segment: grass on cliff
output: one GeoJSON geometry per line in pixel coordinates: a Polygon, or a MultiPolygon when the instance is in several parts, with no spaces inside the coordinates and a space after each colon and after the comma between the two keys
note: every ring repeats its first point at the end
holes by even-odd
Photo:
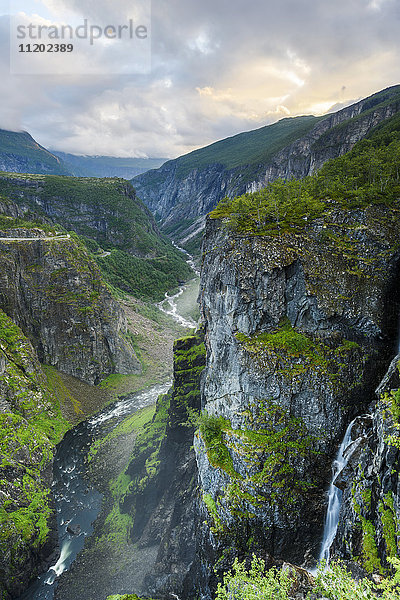
{"type": "Polygon", "coordinates": [[[28,132],[16,132],[0,129],[0,154],[5,155],[11,155],[13,162],[17,161],[24,162],[23,166],[28,172],[39,173],[45,168],[50,172],[62,174],[68,174],[67,168],[59,159],[37,143],[28,132]]]}
{"type": "Polygon", "coordinates": [[[211,218],[223,219],[227,226],[241,234],[262,235],[270,234],[274,235],[304,229],[308,222],[324,214],[335,206],[348,209],[368,206],[372,204],[395,205],[400,197],[400,115],[396,115],[373,131],[369,137],[357,143],[350,152],[338,158],[326,162],[319,172],[301,180],[276,180],[257,192],[244,194],[233,199],[224,198],[210,214],[211,218]]]}
{"type": "Polygon", "coordinates": [[[49,502],[50,490],[43,471],[52,459],[54,447],[61,439],[70,425],[62,416],[58,398],[48,388],[46,378],[40,368],[31,345],[20,330],[4,312],[0,311],[0,357],[5,363],[0,379],[0,388],[6,407],[0,415],[0,485],[2,492],[0,507],[0,551],[5,553],[11,549],[13,564],[18,562],[18,555],[26,556],[28,544],[35,548],[41,546],[46,540],[49,529],[48,522],[51,512],[49,502]]]}
{"type": "Polygon", "coordinates": [[[139,182],[154,188],[163,183],[164,171],[164,166],[175,165],[175,176],[179,179],[183,179],[192,170],[202,170],[219,164],[222,168],[231,169],[247,165],[257,165],[268,162],[276,153],[292,142],[306,134],[316,125],[321,118],[312,116],[301,116],[293,118],[285,118],[273,124],[248,132],[244,132],[229,138],[218,141],[210,145],[168,162],[160,169],[149,171],[139,177],[139,182]]]}
{"type": "MultiPolygon", "coordinates": [[[[133,187],[126,180],[115,178],[85,178],[49,175],[28,175],[13,173],[1,173],[0,178],[0,194],[19,205],[23,204],[37,215],[19,221],[19,226],[31,226],[30,219],[41,222],[41,229],[47,228],[49,218],[61,226],[78,234],[98,264],[105,280],[113,287],[142,299],[153,301],[162,299],[166,291],[175,288],[180,281],[189,279],[193,274],[182,253],[176,249],[165,235],[160,233],[150,212],[136,195],[133,187]],[[51,212],[46,206],[52,207],[51,212]]],[[[9,225],[8,218],[1,217],[0,224],[9,225]]]]}

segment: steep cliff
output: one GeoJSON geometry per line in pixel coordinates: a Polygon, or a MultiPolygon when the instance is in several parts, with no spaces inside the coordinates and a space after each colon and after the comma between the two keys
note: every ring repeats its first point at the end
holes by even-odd
{"type": "MultiPolygon", "coordinates": [[[[88,539],[83,552],[69,572],[63,574],[55,597],[70,600],[83,597],[88,600],[94,600],[112,593],[122,594],[131,591],[148,596],[169,600],[172,593],[185,598],[195,598],[194,589],[199,588],[198,565],[196,558],[196,538],[200,526],[199,522],[196,463],[193,448],[194,427],[188,418],[198,413],[200,406],[200,377],[204,367],[205,353],[202,330],[194,334],[177,340],[174,345],[174,383],[170,391],[158,398],[155,414],[136,438],[127,451],[118,447],[125,443],[118,437],[117,456],[126,454],[122,472],[105,470],[101,457],[102,449],[97,454],[98,444],[94,449],[90,465],[90,474],[105,495],[102,514],[96,523],[94,535],[88,539]]],[[[106,444],[103,455],[105,464],[111,452],[106,444]]],[[[117,432],[113,430],[111,437],[115,440],[117,432]]],[[[138,414],[128,417],[129,422],[138,414]]],[[[124,425],[125,434],[128,426],[124,425]]]]}
{"type": "Polygon", "coordinates": [[[199,331],[194,335],[177,340],[174,346],[174,384],[167,396],[159,399],[153,423],[135,448],[133,459],[126,472],[133,482],[128,494],[122,499],[120,511],[133,516],[132,541],[142,548],[156,545],[158,549],[154,564],[149,565],[142,592],[160,598],[169,599],[172,592],[186,597],[196,583],[191,570],[196,557],[195,541],[198,528],[196,463],[192,446],[194,428],[189,423],[189,415],[200,410],[200,377],[204,368],[205,352],[203,341],[203,332],[199,331]]]}
{"type": "MultiPolygon", "coordinates": [[[[77,238],[69,235],[56,235],[56,231],[49,226],[44,230],[16,220],[15,225],[0,232],[0,306],[21,328],[33,344],[42,362],[55,366],[61,371],[75,376],[89,383],[96,383],[112,373],[134,373],[140,371],[140,365],[129,342],[125,337],[126,323],[124,314],[103,283],[99,270],[77,238]]],[[[6,218],[8,226],[11,221],[6,218]]]]}
{"type": "Polygon", "coordinates": [[[303,117],[283,120],[276,124],[227,139],[164,164],[160,169],[148,172],[133,179],[133,183],[139,195],[163,223],[163,229],[177,241],[186,244],[195,237],[199,242],[199,233],[202,223],[201,217],[214,208],[221,198],[255,190],[278,178],[301,178],[314,172],[327,160],[342,155],[350,150],[356,142],[365,137],[373,128],[399,111],[400,105],[400,87],[396,86],[387,89],[344,109],[323,118],[303,117]],[[182,228],[182,217],[186,220],[182,228]]]}
{"type": "Polygon", "coordinates": [[[74,230],[79,234],[88,236],[101,244],[110,245],[137,255],[150,256],[158,251],[157,244],[161,244],[153,217],[136,195],[131,185],[123,179],[99,179],[64,177],[37,175],[21,175],[8,173],[0,176],[0,193],[15,202],[21,209],[46,215],[52,222],[74,230]]]}
{"type": "Polygon", "coordinates": [[[17,597],[54,556],[56,544],[56,529],[50,494],[52,478],[52,461],[54,444],[58,442],[68,427],[68,423],[62,418],[58,402],[49,389],[46,378],[37,359],[34,349],[22,332],[4,312],[0,310],[0,482],[0,597],[4,600],[17,597]]]}
{"type": "Polygon", "coordinates": [[[97,179],[33,175],[1,174],[0,179],[0,194],[17,204],[19,211],[29,219],[40,220],[72,230],[82,236],[88,249],[100,267],[104,278],[111,284],[135,296],[153,300],[161,300],[166,290],[175,287],[180,281],[191,277],[192,273],[183,256],[159,230],[152,215],[136,195],[134,189],[127,181],[119,179],[97,179]]]}
{"type": "Polygon", "coordinates": [[[357,563],[369,573],[386,573],[391,570],[390,559],[399,555],[400,496],[399,478],[400,458],[400,440],[399,433],[400,401],[399,354],[393,360],[386,375],[377,389],[377,400],[371,403],[368,414],[360,416],[353,425],[351,435],[351,443],[347,450],[348,460],[346,468],[338,475],[335,483],[343,492],[343,499],[336,538],[332,550],[333,556],[357,563]]]}
{"type": "Polygon", "coordinates": [[[289,230],[261,235],[238,234],[233,227],[216,220],[209,220],[206,228],[200,302],[204,321],[207,359],[203,382],[203,406],[208,413],[197,434],[195,444],[201,490],[214,518],[212,530],[213,544],[220,556],[224,547],[231,547],[234,554],[245,554],[257,550],[301,564],[311,565],[318,557],[331,463],[346,426],[354,416],[364,413],[393,351],[398,319],[399,205],[379,205],[353,209],[331,209],[309,223],[305,221],[289,230]]]}

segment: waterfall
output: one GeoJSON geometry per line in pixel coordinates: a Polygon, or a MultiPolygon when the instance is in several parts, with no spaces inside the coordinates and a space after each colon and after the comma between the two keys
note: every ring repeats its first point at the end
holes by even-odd
{"type": "Polygon", "coordinates": [[[324,560],[329,564],[330,553],[330,549],[335,537],[338,525],[340,508],[342,499],[342,491],[334,485],[337,476],[343,469],[346,465],[348,460],[348,456],[346,456],[346,450],[351,442],[351,432],[355,419],[348,425],[344,437],[332,466],[332,480],[329,488],[328,497],[328,505],[324,528],[323,537],[319,561],[324,560]]]}

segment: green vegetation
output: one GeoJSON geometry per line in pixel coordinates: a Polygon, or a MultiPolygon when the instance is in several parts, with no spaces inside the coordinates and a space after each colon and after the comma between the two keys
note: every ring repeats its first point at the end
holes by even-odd
{"type": "Polygon", "coordinates": [[[12,549],[12,565],[16,564],[26,552],[27,545],[36,548],[45,543],[49,530],[48,522],[51,512],[49,504],[49,483],[44,474],[46,468],[53,456],[53,449],[63,436],[70,424],[62,417],[58,399],[49,390],[45,376],[41,370],[30,344],[21,331],[4,312],[0,311],[0,356],[4,361],[5,366],[0,377],[0,393],[9,408],[0,414],[0,483],[3,495],[0,511],[0,551],[5,554],[11,545],[12,549]]]}
{"type": "MultiPolygon", "coordinates": [[[[54,227],[38,219],[33,221],[29,220],[27,215],[23,218],[15,218],[1,214],[0,215],[0,230],[15,229],[21,228],[26,229],[33,229],[37,228],[40,229],[46,233],[51,235],[55,235],[60,232],[61,228],[59,226],[58,231],[54,227]]],[[[0,197],[0,201],[3,199],[0,197]]]]}
{"type": "Polygon", "coordinates": [[[370,510],[370,497],[369,492],[365,497],[365,490],[361,495],[362,501],[366,497],[367,501],[366,506],[358,504],[355,499],[356,482],[353,482],[352,494],[353,498],[352,502],[354,511],[357,514],[361,524],[362,536],[362,548],[363,558],[362,563],[365,570],[369,573],[379,573],[383,575],[384,571],[378,554],[378,550],[375,537],[376,532],[375,531],[374,524],[364,516],[363,512],[370,510]]]}
{"type": "Polygon", "coordinates": [[[163,299],[166,291],[176,287],[179,280],[184,280],[194,274],[173,248],[165,246],[164,255],[156,258],[142,258],[134,256],[120,250],[112,250],[110,255],[103,257],[98,256],[94,257],[99,266],[106,281],[114,287],[141,299],[153,301],[159,301],[163,299]]]}
{"type": "Polygon", "coordinates": [[[68,174],[67,168],[59,159],[37,143],[27,132],[15,132],[0,129],[0,142],[1,154],[6,160],[8,155],[11,155],[13,162],[17,159],[26,172],[31,173],[41,173],[44,169],[55,174],[68,174]]]}
{"type": "Polygon", "coordinates": [[[366,571],[370,573],[377,573],[383,574],[384,572],[378,553],[375,537],[375,529],[373,523],[360,515],[363,537],[362,536],[363,565],[366,571]]]}
{"type": "Polygon", "coordinates": [[[105,437],[97,439],[91,446],[87,458],[88,462],[91,462],[101,448],[105,447],[110,441],[123,435],[126,435],[136,430],[143,429],[144,426],[152,420],[155,412],[155,406],[150,406],[139,410],[111,430],[105,437]]]}
{"type": "MultiPolygon", "coordinates": [[[[137,197],[133,188],[126,180],[102,178],[80,178],[45,175],[35,175],[7,174],[0,174],[0,194],[18,204],[23,200],[30,210],[47,220],[43,207],[48,206],[52,207],[51,218],[67,229],[72,230],[81,236],[80,243],[84,243],[92,258],[98,263],[104,278],[112,288],[151,301],[162,300],[166,290],[175,288],[181,280],[185,280],[193,276],[193,272],[186,263],[183,254],[174,247],[168,238],[159,232],[149,211],[137,197]]],[[[9,219],[2,217],[0,222],[10,226],[9,219]]],[[[40,224],[41,230],[49,226],[40,224]]],[[[25,225],[22,220],[19,226],[25,225]]]]}
{"type": "MultiPolygon", "coordinates": [[[[176,165],[176,177],[182,179],[193,169],[203,170],[210,166],[219,165],[224,168],[229,169],[246,165],[253,165],[252,171],[261,163],[268,163],[272,156],[291,143],[309,132],[321,119],[313,116],[303,116],[292,118],[285,118],[276,123],[248,132],[241,133],[232,137],[218,141],[210,145],[165,163],[168,167],[173,161],[176,165]]],[[[155,187],[162,182],[163,174],[162,169],[149,171],[140,177],[140,181],[155,187]]]]}
{"type": "Polygon", "coordinates": [[[186,242],[182,243],[182,247],[190,254],[196,259],[196,263],[200,264],[199,256],[201,255],[201,250],[203,239],[203,235],[204,231],[202,230],[192,237],[186,242]]]}
{"type": "MultiPolygon", "coordinates": [[[[120,427],[137,428],[138,433],[131,458],[125,470],[109,483],[112,500],[112,507],[106,518],[102,536],[99,541],[100,544],[112,544],[117,548],[128,541],[130,537],[135,516],[121,510],[125,496],[140,493],[156,475],[159,464],[159,451],[164,438],[168,419],[168,411],[170,403],[170,393],[158,398],[156,412],[149,410],[142,414],[141,424],[135,420],[135,415],[120,427]],[[142,470],[132,478],[127,471],[131,462],[136,460],[143,466],[142,470]],[[153,415],[150,421],[152,411],[153,415]]],[[[95,444],[91,451],[91,459],[95,456],[100,446],[95,444]]],[[[121,431],[116,435],[121,435],[121,431]]]]}
{"type": "Polygon", "coordinates": [[[400,600],[400,562],[398,558],[391,559],[395,572],[394,577],[382,579],[379,584],[375,584],[367,578],[356,580],[351,575],[340,563],[330,563],[329,568],[325,569],[324,563],[319,568],[316,580],[315,591],[322,593],[328,600],[374,600],[378,597],[384,600],[400,600]]]}
{"type": "Polygon", "coordinates": [[[213,526],[210,527],[211,531],[215,534],[223,533],[223,525],[217,509],[216,504],[214,500],[210,494],[203,493],[202,499],[207,509],[209,514],[213,521],[213,526]]]}
{"type": "Polygon", "coordinates": [[[396,115],[375,130],[368,138],[358,142],[350,152],[338,158],[326,162],[319,172],[302,180],[276,180],[263,189],[252,194],[248,193],[230,200],[226,198],[219,203],[215,210],[210,213],[211,218],[222,218],[227,226],[241,234],[260,235],[277,235],[288,232],[302,231],[309,221],[317,217],[325,215],[335,206],[346,209],[363,207],[381,203],[397,207],[400,194],[400,116],[396,115]]]}
{"type": "Polygon", "coordinates": [[[93,461],[97,453],[116,437],[136,430],[138,434],[135,440],[134,448],[125,470],[109,482],[112,499],[112,507],[105,521],[107,543],[118,544],[128,540],[136,532],[132,530],[135,518],[136,507],[134,504],[127,512],[122,509],[125,499],[134,497],[139,503],[143,493],[156,482],[161,462],[160,454],[167,430],[173,420],[178,420],[183,424],[188,419],[188,410],[195,394],[199,395],[199,377],[203,367],[205,350],[201,333],[176,340],[174,348],[175,368],[175,387],[167,393],[158,398],[155,412],[153,407],[146,408],[126,420],[102,440],[93,445],[88,458],[93,461]],[[179,386],[177,373],[184,373],[184,385],[179,386]]]}
{"type": "MultiPolygon", "coordinates": [[[[400,561],[397,557],[391,560],[395,572],[393,577],[385,578],[377,584],[367,578],[355,579],[340,562],[330,563],[329,568],[325,569],[325,564],[321,562],[315,581],[308,575],[308,581],[304,571],[298,573],[293,569],[286,570],[274,567],[267,569],[264,560],[253,555],[250,566],[247,567],[246,561],[241,562],[235,558],[232,570],[224,574],[222,583],[218,584],[214,600],[291,600],[299,585],[299,580],[309,588],[313,598],[315,594],[321,594],[328,600],[376,600],[378,596],[383,600],[400,600],[400,561]]],[[[124,596],[111,596],[106,600],[140,600],[134,594],[124,596]]]]}
{"type": "Polygon", "coordinates": [[[203,340],[204,336],[204,331],[200,328],[196,333],[179,339],[174,342],[174,385],[173,389],[174,419],[190,425],[194,425],[193,419],[196,422],[198,418],[198,412],[197,407],[200,407],[201,402],[200,395],[200,377],[205,365],[206,352],[203,340]]]}
{"type": "Polygon", "coordinates": [[[312,338],[295,329],[287,318],[284,318],[277,329],[269,333],[262,333],[250,337],[240,333],[236,333],[236,338],[263,368],[267,366],[270,360],[280,362],[279,373],[289,379],[295,376],[302,375],[308,370],[326,375],[332,384],[340,384],[340,374],[347,366],[347,360],[352,353],[360,351],[360,347],[357,343],[345,340],[334,349],[329,346],[312,338]]]}
{"type": "Polygon", "coordinates": [[[396,390],[390,390],[390,392],[385,392],[381,397],[381,403],[383,407],[385,416],[390,416],[392,423],[393,428],[395,432],[389,435],[386,440],[388,444],[400,449],[400,433],[399,435],[400,427],[400,389],[396,390]]]}
{"type": "MultiPolygon", "coordinates": [[[[315,441],[308,433],[302,420],[291,416],[283,409],[271,401],[260,401],[249,407],[246,413],[248,424],[244,429],[233,429],[228,419],[211,415],[204,411],[197,419],[200,434],[205,446],[208,459],[213,466],[225,472],[231,480],[225,491],[225,497],[233,514],[240,519],[252,518],[255,507],[261,508],[266,502],[285,507],[286,514],[293,508],[299,496],[310,490],[313,486],[312,482],[299,475],[298,466],[302,458],[313,452],[312,448],[315,441]],[[244,473],[239,473],[235,470],[231,451],[240,455],[242,464],[246,466],[244,473]]],[[[210,502],[206,506],[216,522],[210,502]]],[[[220,522],[214,527],[217,532],[221,531],[220,522]]],[[[213,508],[218,509],[214,500],[213,508]]]]}
{"type": "Polygon", "coordinates": [[[398,556],[398,551],[397,538],[399,534],[398,527],[394,505],[393,493],[390,490],[384,497],[382,502],[379,503],[378,509],[381,516],[383,535],[386,546],[386,553],[387,557],[394,557],[398,556]]]}
{"type": "MultiPolygon", "coordinates": [[[[215,600],[290,600],[299,584],[299,578],[305,578],[304,571],[298,574],[294,569],[286,570],[273,568],[266,570],[264,560],[253,555],[250,568],[246,569],[246,563],[235,560],[232,571],[225,573],[223,580],[218,586],[215,600]]],[[[340,562],[330,563],[327,570],[324,563],[320,565],[314,582],[309,575],[307,585],[313,595],[320,593],[328,600],[374,600],[378,597],[384,600],[400,600],[400,561],[397,557],[391,560],[394,567],[395,573],[393,577],[383,579],[377,584],[367,578],[355,580],[352,576],[340,562]]]]}
{"type": "Polygon", "coordinates": [[[76,415],[84,415],[84,411],[82,409],[82,404],[65,384],[62,379],[59,373],[55,367],[48,365],[42,365],[42,369],[46,375],[49,388],[59,400],[62,406],[65,406],[71,404],[76,415]]]}
{"type": "Polygon", "coordinates": [[[245,562],[241,563],[236,558],[233,566],[233,570],[224,575],[223,583],[218,584],[215,600],[289,600],[293,581],[289,573],[283,570],[278,570],[274,568],[266,570],[264,560],[253,555],[251,566],[247,571],[245,562]]]}
{"type": "Polygon", "coordinates": [[[204,442],[208,458],[212,466],[219,468],[235,479],[241,477],[234,469],[232,457],[226,444],[225,440],[224,433],[231,430],[230,422],[221,416],[217,417],[204,411],[199,415],[198,423],[199,431],[204,442]]]}

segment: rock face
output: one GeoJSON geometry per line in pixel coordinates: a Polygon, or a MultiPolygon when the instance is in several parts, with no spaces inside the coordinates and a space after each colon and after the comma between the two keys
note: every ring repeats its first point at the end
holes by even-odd
{"type": "MultiPolygon", "coordinates": [[[[72,237],[45,237],[44,231],[38,238],[38,231],[20,229],[16,232],[21,238],[32,237],[28,242],[12,238],[0,242],[0,307],[18,324],[34,345],[40,360],[89,383],[96,383],[112,373],[135,373],[140,371],[140,365],[129,342],[124,336],[126,325],[124,314],[103,283],[97,265],[89,258],[85,249],[72,237]]],[[[9,230],[0,234],[9,237],[9,230]]]]}
{"type": "Polygon", "coordinates": [[[196,464],[193,448],[193,437],[194,427],[188,426],[188,417],[191,412],[198,412],[200,408],[200,376],[204,368],[205,352],[203,341],[203,331],[176,341],[174,348],[174,384],[167,397],[158,402],[154,424],[160,423],[159,416],[165,411],[165,433],[155,459],[157,468],[154,472],[146,466],[154,451],[153,440],[148,447],[135,452],[134,457],[126,472],[133,481],[132,490],[135,494],[126,496],[122,505],[122,512],[133,514],[132,541],[141,548],[158,545],[158,554],[155,562],[145,579],[143,594],[167,600],[171,598],[171,591],[179,597],[194,597],[194,591],[199,584],[198,564],[196,560],[196,539],[200,526],[199,521],[196,464]]]}
{"type": "Polygon", "coordinates": [[[357,419],[352,429],[353,450],[349,458],[347,466],[341,476],[340,486],[343,490],[343,497],[337,533],[332,550],[332,555],[350,561],[356,560],[369,573],[385,573],[390,566],[388,560],[399,553],[398,534],[400,519],[400,493],[399,478],[400,456],[400,440],[398,432],[400,379],[398,368],[400,357],[399,353],[393,360],[386,375],[377,389],[377,401],[372,404],[370,417],[357,419]]]}
{"type": "Polygon", "coordinates": [[[33,579],[48,566],[49,562],[56,558],[57,529],[51,500],[49,496],[52,479],[52,461],[54,444],[58,442],[68,427],[61,415],[58,403],[48,388],[46,378],[40,367],[35,351],[20,329],[0,309],[0,434],[1,438],[0,459],[0,597],[5,600],[18,597],[33,579]]]}
{"type": "Polygon", "coordinates": [[[375,206],[364,209],[335,210],[324,219],[317,219],[301,232],[271,237],[238,236],[226,229],[220,221],[208,220],[203,250],[203,265],[200,300],[205,329],[207,360],[203,378],[202,405],[210,416],[200,427],[195,444],[201,492],[212,523],[210,530],[213,551],[231,546],[234,555],[250,554],[252,550],[267,552],[275,557],[310,566],[318,558],[332,461],[347,425],[354,416],[365,413],[391,354],[397,334],[398,316],[399,223],[395,209],[375,206]]]}
{"type": "Polygon", "coordinates": [[[217,151],[213,156],[213,162],[186,172],[179,167],[182,157],[166,163],[156,171],[151,171],[132,179],[138,194],[154,213],[159,215],[167,232],[173,231],[175,240],[183,241],[190,232],[190,226],[215,207],[219,200],[226,196],[230,197],[259,189],[277,178],[300,178],[313,173],[327,160],[342,155],[347,152],[373,128],[399,111],[400,106],[399,87],[395,86],[330,115],[320,121],[305,135],[290,143],[280,150],[265,164],[242,165],[232,169],[228,168],[219,160],[217,151]],[[184,228],[178,224],[183,218],[188,219],[184,228]]]}

